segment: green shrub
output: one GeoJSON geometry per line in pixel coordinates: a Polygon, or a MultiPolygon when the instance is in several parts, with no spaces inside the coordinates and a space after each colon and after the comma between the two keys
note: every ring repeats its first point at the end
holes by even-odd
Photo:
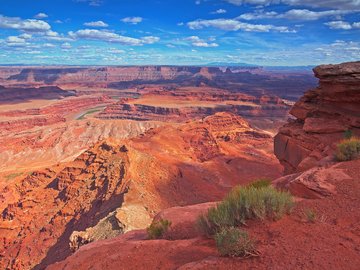
{"type": "Polygon", "coordinates": [[[337,146],[337,150],[335,156],[338,161],[348,161],[353,160],[359,157],[360,155],[360,139],[355,137],[351,137],[353,138],[342,140],[337,146]]]}
{"type": "Polygon", "coordinates": [[[271,180],[264,178],[260,178],[262,179],[259,179],[249,184],[248,183],[248,187],[260,188],[267,187],[271,185],[271,180]]]}
{"type": "Polygon", "coordinates": [[[219,252],[222,256],[239,257],[257,256],[258,254],[255,243],[249,236],[247,232],[233,227],[224,228],[220,231],[214,235],[217,248],[219,252]]]}
{"type": "Polygon", "coordinates": [[[164,219],[159,219],[161,220],[152,223],[147,229],[148,237],[151,239],[158,239],[162,237],[168,230],[171,225],[171,221],[164,219]]]}
{"type": "Polygon", "coordinates": [[[292,196],[287,192],[278,191],[271,186],[259,188],[249,187],[243,187],[237,186],[226,196],[224,200],[215,207],[210,208],[207,213],[199,217],[198,224],[203,233],[209,236],[213,235],[218,232],[227,227],[243,225],[250,219],[260,219],[262,220],[266,218],[273,219],[280,219],[284,214],[289,213],[293,205],[292,196]]]}
{"type": "Polygon", "coordinates": [[[308,210],[304,210],[306,211],[304,212],[308,222],[314,223],[316,219],[316,213],[315,211],[311,209],[306,209],[308,210]]]}
{"type": "Polygon", "coordinates": [[[353,136],[352,130],[349,130],[349,129],[345,131],[344,134],[344,139],[351,139],[353,136]]]}

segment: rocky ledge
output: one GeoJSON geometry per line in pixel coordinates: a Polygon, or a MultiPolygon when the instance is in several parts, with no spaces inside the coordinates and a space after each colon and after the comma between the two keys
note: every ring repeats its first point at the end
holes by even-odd
{"type": "Polygon", "coordinates": [[[299,172],[315,166],[330,162],[333,158],[333,154],[337,144],[343,137],[345,131],[350,130],[353,135],[360,135],[360,62],[352,62],[336,65],[322,65],[314,68],[314,74],[319,80],[319,85],[317,88],[307,91],[303,97],[296,103],[290,112],[295,118],[290,120],[279,132],[275,138],[275,154],[285,168],[285,173],[299,172]]]}

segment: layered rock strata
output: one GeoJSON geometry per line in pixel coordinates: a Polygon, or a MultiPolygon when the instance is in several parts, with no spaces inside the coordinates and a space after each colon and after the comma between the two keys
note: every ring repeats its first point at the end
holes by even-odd
{"type": "Polygon", "coordinates": [[[275,153],[278,158],[285,168],[286,173],[301,171],[331,161],[337,144],[344,136],[344,132],[348,130],[355,136],[360,135],[360,62],[351,62],[337,65],[325,65],[319,66],[314,69],[315,76],[319,79],[319,86],[313,90],[309,90],[294,106],[289,113],[296,118],[281,128],[275,139],[275,153]]]}

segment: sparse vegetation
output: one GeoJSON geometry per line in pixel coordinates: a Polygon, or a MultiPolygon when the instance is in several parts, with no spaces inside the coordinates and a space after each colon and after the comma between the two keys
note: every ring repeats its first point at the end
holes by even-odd
{"type": "Polygon", "coordinates": [[[245,187],[237,186],[227,195],[224,200],[215,207],[209,208],[207,214],[201,215],[198,219],[198,224],[203,233],[209,236],[213,235],[225,228],[234,226],[238,226],[246,224],[246,221],[252,219],[260,219],[262,220],[266,218],[273,219],[280,219],[284,214],[289,213],[293,205],[292,196],[287,192],[279,191],[272,187],[271,186],[256,188],[252,186],[245,187]]]}
{"type": "Polygon", "coordinates": [[[359,157],[360,155],[360,139],[355,137],[351,137],[351,138],[341,141],[337,146],[337,150],[335,156],[338,161],[348,161],[353,160],[359,157]]]}
{"type": "Polygon", "coordinates": [[[165,219],[161,219],[158,221],[156,221],[151,224],[147,229],[147,231],[149,239],[158,239],[160,238],[167,232],[171,225],[171,221],[165,219]]]}
{"type": "Polygon", "coordinates": [[[345,131],[344,134],[344,139],[351,139],[353,136],[352,130],[349,130],[349,129],[345,131]]]}
{"type": "Polygon", "coordinates": [[[255,242],[250,238],[247,232],[237,228],[230,227],[228,228],[224,228],[220,231],[214,235],[217,248],[219,252],[222,256],[239,257],[239,256],[243,257],[258,256],[259,254],[256,248],[255,242]]]}
{"type": "Polygon", "coordinates": [[[305,215],[308,222],[313,223],[315,222],[316,218],[316,212],[312,209],[306,209],[304,212],[305,215]]]}
{"type": "Polygon", "coordinates": [[[256,180],[248,185],[248,187],[261,188],[265,187],[269,187],[271,184],[271,180],[270,180],[266,178],[261,178],[257,180],[256,180]]]}

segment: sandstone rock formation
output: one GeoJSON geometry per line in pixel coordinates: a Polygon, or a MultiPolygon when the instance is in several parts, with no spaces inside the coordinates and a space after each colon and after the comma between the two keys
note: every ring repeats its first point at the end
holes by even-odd
{"type": "Polygon", "coordinates": [[[259,67],[248,69],[243,69],[235,67],[227,67],[225,68],[217,67],[162,66],[114,67],[58,67],[0,67],[0,84],[19,87],[53,85],[69,88],[113,88],[124,89],[138,86],[141,84],[175,85],[194,86],[206,85],[215,86],[234,91],[251,93],[260,96],[264,94],[268,94],[275,95],[293,100],[300,96],[305,89],[314,85],[314,82],[310,75],[305,73],[295,73],[291,71],[285,72],[271,72],[259,67]]]}
{"type": "MultiPolygon", "coordinates": [[[[338,164],[334,169],[342,171],[350,177],[329,180],[336,192],[327,195],[319,200],[303,200],[298,202],[290,215],[276,222],[251,222],[246,228],[252,238],[256,239],[261,256],[249,259],[220,257],[213,240],[202,237],[198,232],[194,231],[195,226],[194,222],[196,214],[201,213],[214,204],[210,203],[190,206],[170,208],[160,213],[156,218],[165,218],[174,222],[175,226],[170,231],[166,239],[147,240],[146,230],[134,231],[112,239],[91,243],[82,247],[75,253],[63,261],[49,266],[47,270],[70,270],[75,268],[80,270],[91,269],[97,270],[104,269],[112,270],[139,269],[178,269],[187,270],[194,269],[198,270],[217,269],[305,269],[346,269],[357,270],[360,260],[360,246],[359,225],[360,213],[357,209],[360,202],[360,183],[358,179],[360,160],[338,164]],[[315,222],[308,221],[305,214],[309,209],[315,213],[315,222]]],[[[323,173],[319,172],[316,177],[323,173]]]]}
{"type": "MultiPolygon", "coordinates": [[[[320,66],[315,69],[315,74],[320,80],[319,87],[306,93],[304,97],[295,105],[291,112],[296,118],[283,127],[275,139],[275,153],[284,166],[286,173],[296,172],[273,181],[276,187],[287,190],[297,197],[297,202],[290,215],[275,222],[252,220],[245,228],[255,240],[261,257],[248,259],[223,258],[219,256],[213,240],[204,238],[195,228],[196,216],[215,204],[219,197],[215,196],[213,202],[181,207],[177,206],[161,211],[153,220],[166,219],[172,221],[173,227],[162,237],[166,239],[148,240],[145,230],[133,231],[112,239],[91,243],[82,247],[67,259],[49,266],[48,270],[93,269],[208,269],[350,269],[357,270],[360,260],[360,228],[359,224],[360,214],[357,210],[360,203],[360,184],[358,180],[360,160],[331,164],[335,144],[342,138],[344,130],[352,130],[354,135],[359,135],[360,95],[359,97],[360,62],[329,66],[320,66]],[[307,213],[315,213],[311,221],[307,213]]],[[[172,126],[165,126],[161,132],[155,129],[129,143],[129,159],[134,158],[132,153],[139,151],[155,158],[147,167],[163,173],[164,169],[160,166],[149,166],[158,159],[174,166],[172,172],[179,170],[175,179],[180,180],[174,194],[172,188],[165,193],[174,199],[185,190],[191,190],[203,180],[201,176],[213,170],[202,187],[203,192],[207,192],[216,184],[213,195],[225,186],[231,187],[240,182],[229,181],[235,174],[234,167],[241,154],[266,162],[264,152],[255,150],[266,149],[264,142],[268,139],[266,135],[253,128],[243,119],[233,114],[221,112],[198,121],[189,121],[186,125],[172,126]],[[246,150],[242,142],[253,147],[246,150]],[[181,145],[172,145],[172,141],[181,142],[181,145]],[[200,172],[196,177],[194,172],[201,168],[200,172]],[[195,175],[196,181],[189,180],[195,175]],[[211,181],[212,186],[204,184],[211,181]]],[[[138,161],[145,162],[150,160],[137,155],[138,161]]],[[[264,162],[262,166],[253,167],[259,174],[264,162]]],[[[188,199],[196,193],[187,192],[188,199]]],[[[135,185],[142,194],[141,185],[135,185]]],[[[146,181],[145,185],[149,188],[151,184],[146,181]]]]}
{"type": "Polygon", "coordinates": [[[220,112],[228,112],[237,114],[248,119],[267,119],[276,118],[281,120],[286,119],[290,106],[279,97],[263,95],[259,97],[227,91],[221,89],[206,87],[199,87],[197,88],[178,88],[171,90],[146,88],[140,90],[141,96],[136,99],[123,98],[116,103],[110,104],[101,112],[95,117],[102,119],[127,119],[144,121],[155,120],[167,122],[182,122],[191,119],[199,119],[220,112]]]}
{"type": "Polygon", "coordinates": [[[351,130],[354,136],[360,135],[360,62],[355,62],[336,65],[327,65],[316,67],[314,70],[315,75],[319,80],[319,85],[316,89],[308,91],[295,105],[290,112],[296,119],[291,121],[281,129],[275,139],[275,153],[285,168],[285,173],[290,173],[298,171],[303,171],[314,166],[329,162],[333,157],[334,150],[337,144],[343,137],[344,131],[351,130]]]}
{"type": "MultiPolygon", "coordinates": [[[[100,121],[95,119],[87,119],[89,120],[77,121],[78,120],[57,123],[56,125],[47,125],[26,130],[24,128],[30,123],[27,121],[21,125],[17,125],[17,132],[12,122],[12,131],[6,132],[0,132],[0,139],[2,143],[0,146],[0,172],[4,172],[6,175],[13,172],[33,171],[37,169],[72,160],[98,142],[109,138],[122,139],[134,137],[144,133],[148,130],[162,125],[162,123],[150,121],[146,122],[119,120],[100,121]]],[[[27,126],[30,128],[34,126],[27,126]]]]}
{"type": "Polygon", "coordinates": [[[275,178],[280,175],[280,167],[271,152],[272,139],[266,134],[253,128],[243,119],[233,114],[220,113],[203,119],[179,125],[168,125],[150,130],[142,136],[121,141],[112,139],[98,143],[93,147],[79,155],[75,160],[33,172],[29,175],[4,184],[0,192],[0,239],[2,244],[0,248],[0,268],[17,270],[34,268],[41,269],[48,264],[64,259],[81,246],[90,242],[113,237],[126,231],[147,227],[156,214],[163,209],[175,206],[192,204],[221,199],[231,187],[238,183],[246,183],[257,177],[264,176],[275,178]]]}
{"type": "Polygon", "coordinates": [[[75,96],[74,92],[69,91],[65,91],[58,87],[54,86],[43,86],[36,88],[18,87],[14,88],[10,88],[0,87],[0,104],[13,103],[21,101],[27,101],[33,99],[57,99],[71,96],[75,96]]]}

